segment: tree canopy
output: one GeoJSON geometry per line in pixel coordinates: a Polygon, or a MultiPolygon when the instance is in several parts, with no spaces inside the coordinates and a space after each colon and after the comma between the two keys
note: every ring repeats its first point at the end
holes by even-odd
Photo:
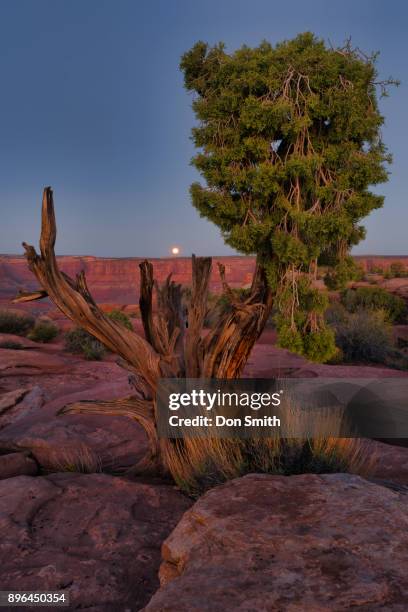
{"type": "Polygon", "coordinates": [[[324,296],[311,287],[311,279],[317,272],[317,265],[322,263],[332,266],[331,283],[337,278],[344,282],[352,268],[349,250],[365,236],[361,220],[383,204],[383,197],[373,192],[371,186],[387,181],[387,164],[391,159],[381,138],[380,128],[384,120],[378,108],[378,84],[384,92],[391,81],[377,82],[376,55],[366,56],[348,43],[342,48],[331,48],[310,33],[304,33],[291,40],[274,45],[264,41],[256,48],[243,47],[228,55],[222,43],[212,47],[200,41],[182,57],[181,65],[187,90],[194,92],[193,107],[198,123],[191,132],[198,151],[192,162],[205,180],[205,186],[195,182],[191,187],[192,202],[202,215],[219,226],[226,242],[241,253],[254,254],[265,269],[270,287],[276,292],[277,320],[282,345],[319,360],[329,358],[335,350],[332,332],[325,327],[323,313],[327,305],[324,296]]]}

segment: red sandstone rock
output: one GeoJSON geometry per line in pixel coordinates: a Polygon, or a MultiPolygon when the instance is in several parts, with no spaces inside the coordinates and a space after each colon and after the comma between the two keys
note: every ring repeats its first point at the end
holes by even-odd
{"type": "Polygon", "coordinates": [[[403,612],[408,600],[408,513],[407,496],[347,474],[290,476],[249,475],[209,491],[186,513],[162,547],[163,563],[160,571],[161,587],[144,610],[148,612],[200,612],[251,611],[292,612],[360,609],[378,611],[403,612]]]}
{"type": "Polygon", "coordinates": [[[34,475],[37,473],[38,469],[36,462],[24,453],[17,452],[15,453],[11,453],[4,455],[0,455],[0,480],[23,475],[34,475]]]}
{"type": "MultiPolygon", "coordinates": [[[[62,256],[57,258],[61,269],[72,277],[83,269],[87,275],[88,283],[94,296],[98,301],[103,302],[124,304],[137,303],[139,280],[139,264],[143,258],[101,258],[89,256],[62,256]]],[[[37,288],[36,281],[28,269],[25,259],[21,256],[0,255],[0,296],[3,300],[13,298],[20,288],[28,290],[37,288]]],[[[218,260],[226,266],[227,279],[232,286],[244,286],[250,283],[254,265],[254,257],[232,256],[230,257],[214,257],[211,284],[211,290],[221,290],[221,285],[216,264],[218,260]]],[[[173,273],[173,279],[188,286],[191,281],[191,260],[187,258],[163,258],[161,259],[152,259],[157,280],[164,281],[168,274],[173,273]]],[[[408,267],[408,256],[355,256],[356,261],[367,271],[380,266],[387,270],[393,262],[401,262],[408,267]]],[[[45,307],[41,303],[32,307],[40,309],[45,307]]],[[[407,279],[393,279],[391,280],[404,281],[407,285],[407,279]]]]}
{"type": "Polygon", "coordinates": [[[80,472],[121,471],[134,465],[148,450],[147,440],[143,429],[136,423],[126,418],[92,415],[57,417],[48,418],[44,415],[39,421],[24,429],[24,423],[19,427],[10,427],[0,432],[0,447],[3,442],[18,448],[29,450],[33,456],[45,471],[76,471],[80,472]]]}
{"type": "Polygon", "coordinates": [[[334,365],[320,364],[309,362],[303,357],[268,343],[268,336],[272,337],[268,329],[266,339],[261,336],[260,340],[254,347],[243,372],[243,377],[260,378],[286,377],[303,378],[315,377],[338,378],[391,378],[408,377],[408,372],[374,365],[334,365]]]}
{"type": "Polygon", "coordinates": [[[38,385],[31,388],[17,388],[16,390],[3,394],[0,400],[0,437],[1,431],[11,424],[18,426],[18,422],[22,421],[34,415],[34,418],[41,418],[40,410],[44,403],[44,395],[42,389],[38,385]]]}
{"type": "Polygon", "coordinates": [[[39,374],[52,372],[53,373],[61,372],[67,369],[68,361],[63,356],[54,354],[48,354],[44,351],[36,350],[0,349],[0,372],[5,376],[28,374],[32,373],[39,374]]]}
{"type": "Polygon", "coordinates": [[[374,459],[374,468],[371,475],[375,478],[408,487],[408,447],[396,446],[391,443],[387,444],[371,440],[364,443],[367,444],[374,459]]]}
{"type": "Polygon", "coordinates": [[[42,468],[48,471],[69,470],[92,472],[103,470],[116,471],[129,467],[137,462],[148,450],[147,440],[143,429],[134,421],[125,417],[90,415],[56,416],[59,409],[72,402],[87,399],[111,399],[128,395],[131,391],[126,377],[121,376],[118,381],[95,382],[90,379],[81,386],[74,382],[60,385],[54,380],[53,395],[41,389],[42,403],[36,407],[32,405],[32,397],[28,396],[0,419],[0,446],[29,450],[42,468]],[[48,400],[44,405],[44,395],[48,400]]]}
{"type": "Polygon", "coordinates": [[[17,344],[22,348],[16,350],[29,349],[34,349],[38,348],[38,343],[32,341],[24,337],[19,336],[12,334],[0,333],[0,348],[4,348],[1,346],[5,343],[13,343],[17,344]]]}
{"type": "MultiPolygon", "coordinates": [[[[147,441],[143,429],[129,418],[92,415],[56,416],[59,409],[72,402],[89,399],[113,399],[128,395],[133,391],[128,382],[128,372],[118,367],[114,361],[114,356],[109,356],[108,361],[96,362],[87,361],[78,356],[62,352],[62,345],[39,345],[38,350],[10,351],[20,355],[20,364],[26,364],[30,355],[42,355],[37,361],[38,368],[12,368],[4,371],[1,381],[0,394],[0,445],[5,448],[29,450],[42,468],[48,471],[65,470],[95,471],[106,470],[112,471],[121,470],[134,464],[147,452],[147,441]],[[56,360],[63,359],[64,367],[60,370],[52,367],[56,360]]],[[[10,350],[0,350],[0,357],[7,361],[10,350]]]]}
{"type": "Polygon", "coordinates": [[[377,270],[375,269],[381,268],[385,271],[389,269],[392,263],[401,263],[408,268],[408,256],[404,255],[400,256],[392,256],[370,255],[357,255],[352,257],[356,262],[359,265],[367,272],[371,272],[377,270]]]}
{"type": "Polygon", "coordinates": [[[18,402],[22,400],[24,396],[28,393],[28,389],[16,389],[1,395],[0,400],[0,416],[4,413],[15,406],[18,402]]]}
{"type": "MultiPolygon", "coordinates": [[[[57,258],[60,268],[72,277],[83,269],[86,273],[88,284],[95,299],[99,302],[126,304],[137,304],[139,289],[139,264],[144,258],[107,258],[64,256],[57,258]]],[[[19,289],[32,290],[37,289],[37,283],[34,277],[28,269],[25,257],[0,255],[0,297],[4,300],[14,298],[19,289]]],[[[234,256],[230,257],[214,257],[211,290],[221,290],[221,284],[216,262],[221,261],[226,267],[226,272],[228,280],[232,286],[244,286],[250,283],[255,261],[253,257],[234,256]]],[[[160,282],[164,281],[171,272],[175,281],[187,285],[191,284],[191,260],[187,258],[150,259],[155,266],[155,277],[160,282]]]]}
{"type": "Polygon", "coordinates": [[[0,560],[2,589],[44,591],[62,590],[70,596],[71,604],[69,609],[86,609],[104,612],[138,610],[145,605],[158,586],[157,573],[160,561],[160,546],[191,503],[171,486],[144,484],[103,474],[82,475],[76,474],[54,474],[48,477],[33,477],[23,476],[0,481],[0,560]]]}

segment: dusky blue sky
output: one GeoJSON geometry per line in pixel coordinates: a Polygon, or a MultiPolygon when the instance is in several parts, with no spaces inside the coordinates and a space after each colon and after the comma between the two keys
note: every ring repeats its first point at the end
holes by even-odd
{"type": "Polygon", "coordinates": [[[274,43],[308,29],[338,45],[350,34],[355,44],[367,51],[380,50],[379,69],[382,77],[395,76],[403,82],[380,106],[387,119],[382,134],[394,157],[390,182],[378,189],[387,196],[384,208],[373,213],[367,223],[368,236],[355,253],[408,254],[407,157],[408,3],[401,0],[210,0],[0,0],[0,199],[1,203],[0,246],[1,253],[21,253],[21,242],[38,243],[42,186],[50,184],[54,189],[58,225],[57,254],[90,254],[102,256],[167,256],[171,244],[181,245],[182,254],[229,254],[233,252],[224,245],[218,229],[201,218],[189,202],[188,187],[198,176],[189,163],[194,150],[189,138],[194,119],[178,67],[181,54],[200,39],[212,44],[222,40],[230,51],[244,44],[257,45],[264,38],[274,43]]]}

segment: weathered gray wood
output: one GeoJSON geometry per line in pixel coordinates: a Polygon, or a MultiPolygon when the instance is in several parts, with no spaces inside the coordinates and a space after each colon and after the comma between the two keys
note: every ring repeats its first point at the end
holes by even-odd
{"type": "Polygon", "coordinates": [[[113,401],[79,402],[65,408],[63,414],[83,412],[90,413],[124,415],[135,419],[145,428],[150,444],[150,454],[136,469],[166,471],[166,459],[171,441],[157,439],[156,391],[159,379],[165,377],[184,377],[234,378],[240,375],[254,345],[265,325],[272,306],[272,297],[262,265],[257,263],[249,296],[241,301],[228,286],[224,266],[218,265],[223,287],[231,306],[205,338],[203,332],[207,307],[212,261],[210,257],[192,257],[192,290],[188,313],[188,327],[186,331],[182,304],[182,287],[168,277],[161,287],[154,281],[153,265],[146,260],[141,263],[140,308],[145,338],[108,317],[99,309],[88,288],[84,271],[78,274],[74,280],[58,269],[54,248],[56,237],[56,226],[52,190],[48,186],[43,193],[40,256],[33,247],[23,243],[29,267],[39,282],[41,289],[31,293],[20,292],[15,301],[27,301],[49,297],[62,312],[76,324],[87,331],[118,355],[118,362],[130,372],[137,395],[113,401]],[[156,312],[153,307],[153,289],[158,297],[156,312]]]}

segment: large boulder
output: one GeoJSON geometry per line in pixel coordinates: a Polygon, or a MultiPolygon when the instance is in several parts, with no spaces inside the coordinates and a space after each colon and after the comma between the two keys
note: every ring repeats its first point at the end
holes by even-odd
{"type": "Polygon", "coordinates": [[[160,571],[161,587],[146,607],[145,612],[223,612],[230,611],[289,612],[363,609],[372,612],[381,610],[404,612],[408,596],[408,497],[353,475],[342,474],[324,475],[287,476],[249,475],[209,491],[185,515],[162,547],[163,562],[160,571]]]}
{"type": "Polygon", "coordinates": [[[50,591],[63,590],[70,595],[71,602],[70,609],[88,609],[100,612],[132,610],[137,611],[147,602],[158,586],[157,574],[160,561],[160,545],[192,503],[172,487],[161,484],[144,484],[103,474],[82,475],[76,474],[55,474],[47,477],[22,476],[0,481],[0,549],[1,589],[6,590],[50,591]]]}
{"type": "MultiPolygon", "coordinates": [[[[378,441],[366,440],[362,443],[366,446],[366,456],[372,458],[373,462],[373,468],[370,475],[374,478],[381,480],[392,486],[392,483],[396,485],[401,485],[408,488],[408,447],[398,446],[393,444],[394,440],[390,439],[390,443],[383,443],[378,441]]],[[[408,442],[406,438],[404,442],[408,442]]]]}

